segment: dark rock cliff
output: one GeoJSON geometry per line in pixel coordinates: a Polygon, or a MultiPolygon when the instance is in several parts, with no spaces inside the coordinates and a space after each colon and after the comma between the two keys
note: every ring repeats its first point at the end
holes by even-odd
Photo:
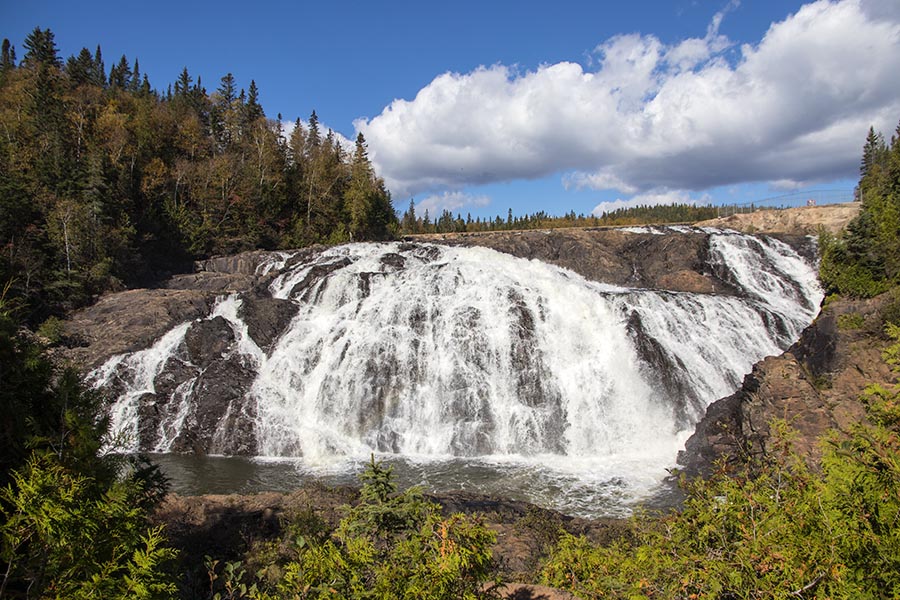
{"type": "MultiPolygon", "coordinates": [[[[715,273],[708,265],[709,234],[699,233],[660,235],[649,233],[634,233],[618,229],[562,229],[464,234],[442,234],[413,236],[414,241],[426,241],[455,246],[477,246],[489,248],[522,258],[539,260],[571,270],[588,279],[621,286],[701,293],[734,294],[734,287],[715,273]]],[[[806,252],[815,247],[805,235],[778,235],[780,239],[802,252],[806,252]]]]}

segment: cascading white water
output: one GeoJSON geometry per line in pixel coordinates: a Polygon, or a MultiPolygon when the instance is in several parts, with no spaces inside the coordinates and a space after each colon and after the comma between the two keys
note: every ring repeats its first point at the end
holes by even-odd
{"type": "MultiPolygon", "coordinates": [[[[101,367],[89,374],[87,381],[95,388],[113,388],[120,394],[110,411],[112,433],[110,442],[116,449],[137,450],[136,440],[139,421],[139,401],[142,396],[155,390],[154,382],[170,358],[182,343],[191,323],[187,322],[179,325],[168,332],[150,348],[129,354],[114,356],[101,367]]],[[[178,404],[183,404],[185,395],[180,393],[182,401],[178,404]]]]}
{"type": "MultiPolygon", "coordinates": [[[[302,457],[308,464],[323,464],[338,458],[366,457],[372,452],[431,459],[478,457],[621,480],[637,496],[662,479],[690,430],[709,403],[734,391],[755,362],[788,347],[815,315],[822,297],[813,268],[785,243],[728,232],[710,235],[711,264],[744,294],[739,297],[621,288],[589,281],[567,270],[485,249],[403,244],[354,244],[326,250],[313,259],[290,265],[291,257],[282,253],[260,267],[279,274],[269,287],[273,297],[293,301],[299,312],[267,353],[254,344],[240,316],[238,297],[224,298],[208,319],[225,318],[235,339],[231,349],[255,375],[244,396],[252,416],[257,454],[272,457],[302,457]]],[[[126,385],[111,414],[118,431],[137,432],[138,403],[168,360],[174,360],[189,324],[184,324],[147,351],[113,359],[93,376],[96,386],[107,385],[116,377],[126,385]]],[[[190,398],[199,374],[180,383],[169,403],[181,407],[162,419],[153,449],[166,452],[188,419],[190,398]]],[[[215,438],[227,438],[232,421],[224,417],[216,427],[215,438]]]]}
{"type": "Polygon", "coordinates": [[[313,459],[378,451],[412,455],[516,455],[557,454],[581,457],[616,454],[671,455],[706,403],[732,392],[754,362],[786,346],[812,318],[819,294],[811,269],[786,245],[748,244],[748,236],[717,234],[714,247],[750,299],[617,288],[585,280],[570,272],[543,263],[519,259],[482,248],[423,247],[403,254],[404,268],[385,267],[384,257],[397,255],[397,245],[353,245],[326,252],[317,262],[342,264],[327,277],[293,291],[314,266],[301,264],[278,278],[270,288],[275,297],[297,299],[301,311],[261,369],[251,393],[257,402],[260,450],[267,456],[301,455],[313,459]],[[676,364],[680,361],[699,402],[686,422],[677,422],[666,390],[654,389],[625,325],[631,313],[639,315],[643,334],[653,339],[676,364]],[[765,260],[774,273],[752,278],[765,260]]]}

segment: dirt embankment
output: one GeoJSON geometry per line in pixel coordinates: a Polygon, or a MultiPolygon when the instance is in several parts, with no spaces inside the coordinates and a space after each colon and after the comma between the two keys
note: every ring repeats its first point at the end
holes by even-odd
{"type": "Polygon", "coordinates": [[[782,209],[760,210],[751,213],[731,215],[696,223],[696,226],[708,227],[728,228],[747,233],[810,235],[818,235],[820,228],[834,234],[841,230],[859,213],[860,203],[852,203],[782,209]]]}

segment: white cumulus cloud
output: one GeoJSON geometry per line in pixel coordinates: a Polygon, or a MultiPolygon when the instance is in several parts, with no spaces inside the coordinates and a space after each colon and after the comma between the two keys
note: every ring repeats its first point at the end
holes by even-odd
{"type": "Polygon", "coordinates": [[[818,0],[771,26],[760,41],[737,47],[719,33],[719,25],[736,3],[714,16],[704,36],[665,45],[655,35],[618,35],[598,45],[590,68],[570,61],[545,65],[527,73],[499,64],[464,73],[440,74],[411,100],[395,100],[373,119],[354,123],[368,140],[371,157],[396,197],[492,182],[539,178],[560,172],[566,186],[616,190],[628,194],[658,189],[696,189],[753,181],[812,182],[854,176],[868,126],[891,132],[900,116],[900,11],[896,0],[818,0]]]}

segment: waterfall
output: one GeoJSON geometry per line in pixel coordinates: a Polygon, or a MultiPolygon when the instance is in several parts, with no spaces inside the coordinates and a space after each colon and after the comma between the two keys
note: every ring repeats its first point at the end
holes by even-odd
{"type": "MultiPolygon", "coordinates": [[[[813,267],[788,245],[773,239],[709,230],[708,269],[740,291],[739,295],[698,294],[618,287],[591,281],[562,268],[481,248],[401,243],[344,245],[299,260],[282,253],[260,267],[273,277],[267,291],[273,299],[292,304],[295,312],[280,335],[265,349],[253,340],[244,321],[241,294],[223,297],[208,318],[178,326],[148,350],[113,358],[90,376],[95,387],[111,387],[117,396],[111,414],[116,432],[132,438],[131,446],[163,452],[190,450],[202,442],[207,452],[231,453],[237,445],[261,457],[300,457],[312,463],[375,452],[412,457],[488,457],[570,465],[590,463],[633,465],[633,472],[652,470],[657,481],[710,402],[733,392],[756,361],[784,350],[814,318],[822,297],[813,267]],[[218,333],[214,361],[195,350],[191,336],[195,327],[218,333]],[[227,397],[201,400],[201,390],[222,392],[211,372],[224,360],[215,377],[244,372],[243,383],[228,386],[227,397]],[[149,398],[155,410],[151,426],[138,424],[149,398]]],[[[655,228],[659,235],[685,235],[655,228]]]]}

